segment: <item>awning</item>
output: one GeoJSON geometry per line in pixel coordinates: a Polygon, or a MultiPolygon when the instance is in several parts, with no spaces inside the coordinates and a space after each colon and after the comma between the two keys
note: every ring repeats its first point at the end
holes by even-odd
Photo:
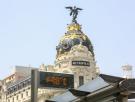
{"type": "Polygon", "coordinates": [[[127,79],[119,77],[112,76],[103,74],[100,74],[97,78],[83,85],[76,89],[70,89],[61,95],[60,96],[56,96],[51,99],[46,101],[47,102],[84,102],[85,99],[85,102],[107,102],[111,100],[116,100],[118,98],[122,95],[124,95],[128,96],[129,99],[131,99],[135,98],[135,79],[127,79]]]}

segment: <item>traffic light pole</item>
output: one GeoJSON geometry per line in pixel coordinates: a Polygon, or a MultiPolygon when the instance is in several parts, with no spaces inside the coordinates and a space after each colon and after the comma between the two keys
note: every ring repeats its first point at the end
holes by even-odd
{"type": "Polygon", "coordinates": [[[31,102],[38,102],[38,96],[37,98],[38,92],[38,82],[39,74],[38,69],[32,69],[31,72],[31,102]]]}

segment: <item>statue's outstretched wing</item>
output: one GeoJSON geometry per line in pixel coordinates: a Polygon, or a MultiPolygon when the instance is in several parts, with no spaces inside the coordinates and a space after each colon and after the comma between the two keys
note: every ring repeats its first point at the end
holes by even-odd
{"type": "Polygon", "coordinates": [[[82,10],[84,9],[78,8],[76,9],[78,10],[82,10]]]}
{"type": "Polygon", "coordinates": [[[64,7],[67,9],[73,10],[71,9],[73,9],[70,5],[69,7],[64,7]]]}
{"type": "Polygon", "coordinates": [[[71,16],[73,12],[73,7],[69,6],[70,7],[66,7],[66,9],[70,9],[71,10],[70,15],[71,16]]]}

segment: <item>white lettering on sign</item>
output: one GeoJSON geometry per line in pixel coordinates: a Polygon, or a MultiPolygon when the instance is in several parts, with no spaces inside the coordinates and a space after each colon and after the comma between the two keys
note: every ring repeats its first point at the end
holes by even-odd
{"type": "Polygon", "coordinates": [[[86,61],[72,61],[72,65],[75,66],[90,66],[90,62],[86,61]]]}

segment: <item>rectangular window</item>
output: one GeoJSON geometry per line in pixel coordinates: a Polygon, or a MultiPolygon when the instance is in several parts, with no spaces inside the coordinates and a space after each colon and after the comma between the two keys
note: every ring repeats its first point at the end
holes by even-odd
{"type": "Polygon", "coordinates": [[[28,96],[28,91],[26,91],[26,96],[28,96]]]}
{"type": "Polygon", "coordinates": [[[14,102],[14,96],[13,98],[13,102],[14,102]]]}
{"type": "Polygon", "coordinates": [[[16,100],[18,100],[18,94],[16,97],[16,100]]]}
{"type": "Polygon", "coordinates": [[[84,83],[84,77],[83,76],[79,76],[79,86],[83,85],[84,83]]]}
{"type": "Polygon", "coordinates": [[[21,98],[23,98],[23,92],[21,95],[21,98]]]}

